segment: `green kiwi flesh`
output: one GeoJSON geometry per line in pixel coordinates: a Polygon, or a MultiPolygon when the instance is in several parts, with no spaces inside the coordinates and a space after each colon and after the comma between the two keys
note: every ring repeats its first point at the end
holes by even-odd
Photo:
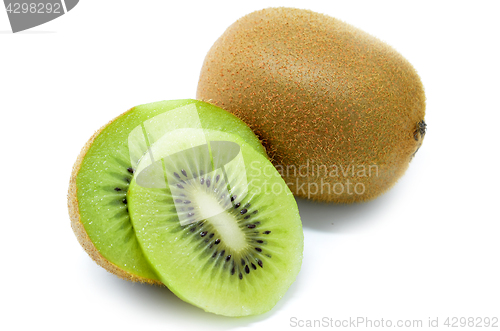
{"type": "Polygon", "coordinates": [[[68,205],[72,227],[80,243],[91,257],[104,268],[122,278],[134,281],[161,284],[155,272],[144,257],[137,241],[134,228],[130,220],[126,195],[138,161],[148,149],[148,143],[154,142],[161,130],[173,130],[192,125],[235,133],[259,154],[265,155],[265,151],[253,132],[241,121],[219,108],[204,102],[193,100],[175,100],[151,103],[135,107],[121,115],[94,134],[82,150],[73,168],[68,195],[68,205]],[[129,145],[131,133],[135,130],[144,128],[145,123],[148,123],[148,141],[133,145],[129,145]],[[175,114],[167,119],[164,115],[175,114]]]}
{"type": "Polygon", "coordinates": [[[270,310],[284,294],[295,279],[301,267],[303,244],[303,233],[299,214],[295,199],[278,172],[262,153],[257,152],[239,136],[207,129],[201,134],[187,128],[165,138],[150,147],[151,155],[142,159],[135,174],[127,196],[131,218],[140,245],[145,256],[162,282],[181,299],[212,313],[229,316],[242,316],[260,314],[270,310]],[[206,145],[200,145],[200,135],[206,137],[206,145]],[[156,163],[156,180],[152,174],[156,163]]]}

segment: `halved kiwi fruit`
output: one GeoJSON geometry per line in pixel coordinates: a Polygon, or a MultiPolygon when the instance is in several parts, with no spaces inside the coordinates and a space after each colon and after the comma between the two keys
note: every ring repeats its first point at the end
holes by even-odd
{"type": "Polygon", "coordinates": [[[298,196],[326,202],[349,203],[370,200],[385,192],[402,176],[415,153],[421,145],[426,132],[424,89],[418,74],[410,63],[390,46],[363,31],[332,17],[307,10],[288,8],[266,8],[246,15],[230,26],[210,49],[204,61],[199,80],[197,98],[217,105],[241,118],[265,142],[269,155],[294,194],[298,196]]]}
{"type": "Polygon", "coordinates": [[[237,134],[246,144],[258,154],[265,155],[265,151],[253,132],[240,120],[219,108],[206,103],[194,100],[175,100],[158,102],[135,107],[121,115],[95,133],[86,144],[77,159],[72,172],[68,196],[68,203],[71,225],[80,243],[88,254],[102,267],[120,277],[129,280],[150,283],[161,284],[156,274],[144,257],[138,243],[133,225],[130,221],[127,197],[129,186],[139,161],[152,143],[166,131],[173,131],[180,128],[208,128],[237,134]],[[140,135],[147,132],[145,139],[134,139],[134,135],[140,135]]]}
{"type": "Polygon", "coordinates": [[[142,251],[161,281],[180,298],[209,312],[229,316],[241,316],[259,314],[270,310],[284,294],[298,274],[302,260],[303,236],[300,219],[295,199],[278,172],[262,153],[255,151],[239,136],[219,131],[192,129],[187,128],[164,136],[151,146],[148,154],[141,159],[129,189],[127,198],[132,222],[142,251]]]}

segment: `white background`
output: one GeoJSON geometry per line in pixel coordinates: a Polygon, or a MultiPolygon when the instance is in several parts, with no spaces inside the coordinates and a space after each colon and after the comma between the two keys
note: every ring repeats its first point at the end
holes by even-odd
{"type": "Polygon", "coordinates": [[[82,1],[69,13],[53,21],[19,34],[11,34],[6,12],[0,8],[0,36],[1,188],[1,308],[0,330],[225,330],[234,328],[297,329],[292,321],[331,318],[335,320],[363,317],[375,320],[406,320],[438,318],[441,325],[447,317],[500,317],[500,279],[499,152],[500,102],[499,2],[455,2],[265,1],[227,2],[137,1],[82,1]],[[99,268],[81,248],[71,230],[67,211],[66,194],[71,168],[81,148],[96,129],[132,106],[167,99],[194,98],[202,62],[208,49],[231,23],[254,10],[282,5],[304,8],[331,15],[362,29],[393,46],[409,60],[419,72],[426,90],[428,134],[406,174],[391,191],[372,202],[354,205],[327,205],[298,201],[304,227],[305,243],[303,266],[296,282],[273,310],[261,316],[235,319],[209,314],[178,299],[166,289],[126,282],[99,268]]]}

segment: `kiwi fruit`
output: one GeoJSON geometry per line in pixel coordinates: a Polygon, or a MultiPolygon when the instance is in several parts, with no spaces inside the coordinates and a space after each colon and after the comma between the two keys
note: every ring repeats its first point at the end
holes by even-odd
{"type": "Polygon", "coordinates": [[[144,255],[162,282],[180,298],[209,312],[227,316],[242,316],[259,314],[269,311],[285,293],[298,274],[302,260],[303,238],[301,223],[295,199],[278,172],[263,154],[259,153],[239,136],[224,132],[207,129],[186,128],[166,135],[152,144],[148,154],[140,160],[127,196],[131,220],[144,255]]]}
{"type": "Polygon", "coordinates": [[[288,8],[269,8],[248,14],[229,27],[210,49],[204,61],[199,80],[197,98],[214,104],[234,114],[250,126],[263,142],[275,166],[296,196],[326,202],[349,203],[371,200],[389,189],[405,172],[412,158],[421,145],[426,132],[424,89],[418,74],[409,62],[390,46],[365,32],[334,18],[307,10],[288,8]]]}
{"type": "Polygon", "coordinates": [[[95,262],[119,277],[128,280],[161,285],[155,271],[144,257],[137,240],[134,227],[130,220],[127,193],[139,161],[150,147],[163,133],[181,128],[208,128],[236,134],[252,149],[265,157],[265,152],[259,140],[247,126],[233,115],[219,108],[204,102],[193,100],[175,100],[146,104],[132,108],[97,131],[84,146],[74,165],[70,181],[68,196],[68,205],[72,228],[79,242],[95,262]],[[141,135],[142,139],[134,138],[141,135]]]}

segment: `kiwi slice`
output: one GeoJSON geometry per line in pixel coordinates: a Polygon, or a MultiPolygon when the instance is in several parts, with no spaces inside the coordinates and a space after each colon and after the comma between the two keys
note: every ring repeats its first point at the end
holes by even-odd
{"type": "Polygon", "coordinates": [[[180,298],[209,312],[229,316],[240,316],[260,314],[270,310],[276,304],[296,278],[302,261],[303,235],[298,209],[294,197],[279,174],[266,157],[252,149],[240,136],[211,130],[185,129],[164,137],[150,148],[150,153],[141,160],[130,187],[127,198],[132,222],[140,245],[145,256],[163,283],[180,298]]]}
{"type": "Polygon", "coordinates": [[[250,148],[255,149],[257,154],[265,155],[265,151],[253,132],[242,122],[225,111],[207,103],[194,100],[177,100],[152,103],[135,107],[121,115],[95,133],[85,145],[75,163],[71,177],[68,196],[68,203],[71,225],[80,243],[88,254],[102,267],[120,277],[129,280],[149,283],[162,284],[144,257],[138,244],[133,225],[130,221],[127,197],[127,192],[139,161],[148,149],[148,144],[153,143],[165,132],[187,127],[207,128],[236,133],[250,148]],[[133,138],[146,132],[143,140],[133,138]]]}

